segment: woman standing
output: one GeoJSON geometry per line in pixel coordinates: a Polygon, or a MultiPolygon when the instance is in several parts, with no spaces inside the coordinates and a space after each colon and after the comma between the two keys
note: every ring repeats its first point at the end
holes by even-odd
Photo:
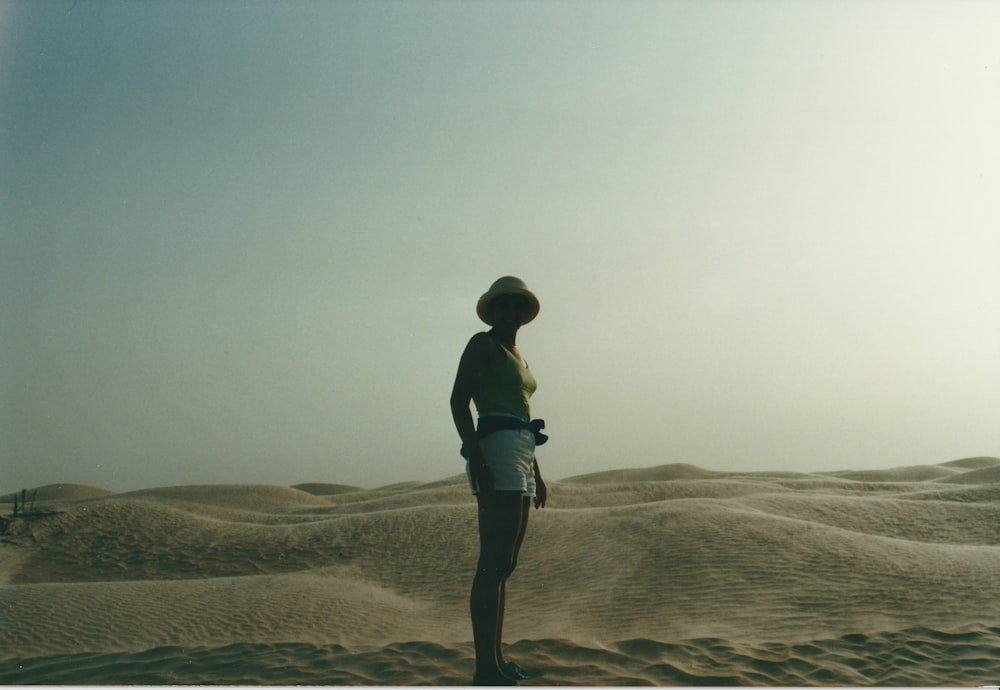
{"type": "Polygon", "coordinates": [[[462,442],[470,488],[477,499],[480,551],[470,599],[470,606],[476,657],[475,685],[512,685],[529,677],[515,664],[504,659],[501,645],[506,583],[514,568],[524,536],[532,501],[536,509],[544,506],[548,494],[534,454],[535,447],[547,441],[542,420],[531,420],[529,399],[536,387],[535,379],[516,346],[517,331],[536,317],[540,308],[538,300],[520,279],[508,276],[498,279],[477,302],[477,315],[492,329],[472,336],[462,355],[450,400],[453,419],[462,442]],[[478,426],[474,424],[469,404],[474,401],[478,415],[478,426]]]}

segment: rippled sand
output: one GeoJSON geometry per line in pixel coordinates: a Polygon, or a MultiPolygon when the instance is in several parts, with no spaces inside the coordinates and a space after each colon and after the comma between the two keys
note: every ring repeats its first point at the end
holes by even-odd
{"type": "MultiPolygon", "coordinates": [[[[819,474],[710,472],[687,464],[607,472],[554,482],[549,508],[533,512],[520,563],[508,589],[507,655],[535,673],[537,685],[996,685],[1000,680],[1000,458],[973,458],[929,466],[819,474]]],[[[90,487],[63,485],[40,488],[36,507],[52,514],[5,522],[0,549],[0,683],[277,684],[466,685],[474,667],[466,600],[477,550],[474,507],[460,476],[429,484],[408,483],[371,491],[325,483],[284,487],[241,485],[173,487],[118,494],[90,487]]]]}

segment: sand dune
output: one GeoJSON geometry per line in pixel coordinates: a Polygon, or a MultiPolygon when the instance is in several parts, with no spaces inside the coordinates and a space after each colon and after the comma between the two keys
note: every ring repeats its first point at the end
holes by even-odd
{"type": "MultiPolygon", "coordinates": [[[[112,495],[114,492],[101,488],[77,484],[54,484],[35,488],[28,492],[29,498],[37,503],[75,501],[112,495]]],[[[0,496],[0,505],[9,505],[13,503],[16,496],[20,497],[21,491],[0,496]]]]}
{"type": "Polygon", "coordinates": [[[1000,458],[982,456],[959,459],[947,462],[941,463],[940,466],[945,467],[952,467],[964,470],[973,470],[1000,466],[1000,458]]]}
{"type": "MultiPolygon", "coordinates": [[[[990,685],[1000,680],[1000,458],[972,458],[928,466],[831,473],[719,473],[684,464],[606,472],[553,482],[549,508],[534,512],[519,568],[510,584],[506,636],[510,656],[537,673],[536,684],[893,685],[990,685]]],[[[474,506],[460,475],[428,484],[407,482],[370,491],[331,483],[287,487],[244,485],[170,487],[123,493],[73,485],[41,487],[35,502],[51,514],[4,520],[0,552],[0,683],[468,684],[473,657],[466,602],[476,551],[474,506]]]]}

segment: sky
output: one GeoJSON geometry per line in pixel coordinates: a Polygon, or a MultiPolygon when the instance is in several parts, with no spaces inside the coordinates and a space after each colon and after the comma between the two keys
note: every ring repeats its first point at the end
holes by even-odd
{"type": "Polygon", "coordinates": [[[331,482],[366,487],[448,478],[464,470],[447,401],[460,354],[480,324],[474,303],[498,276],[519,275],[540,298],[542,311],[517,340],[540,385],[531,405],[552,438],[537,454],[549,480],[604,470],[687,462],[711,470],[817,472],[930,464],[1000,451],[1000,3],[962,1],[473,1],[0,0],[0,493],[54,483],[82,483],[118,491],[182,484],[331,482]]]}

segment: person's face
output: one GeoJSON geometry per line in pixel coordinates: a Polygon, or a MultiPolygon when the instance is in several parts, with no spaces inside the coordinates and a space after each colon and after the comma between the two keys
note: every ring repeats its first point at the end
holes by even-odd
{"type": "Polygon", "coordinates": [[[529,306],[526,298],[519,295],[502,295],[491,302],[490,307],[494,327],[506,329],[517,329],[526,321],[529,306]]]}

